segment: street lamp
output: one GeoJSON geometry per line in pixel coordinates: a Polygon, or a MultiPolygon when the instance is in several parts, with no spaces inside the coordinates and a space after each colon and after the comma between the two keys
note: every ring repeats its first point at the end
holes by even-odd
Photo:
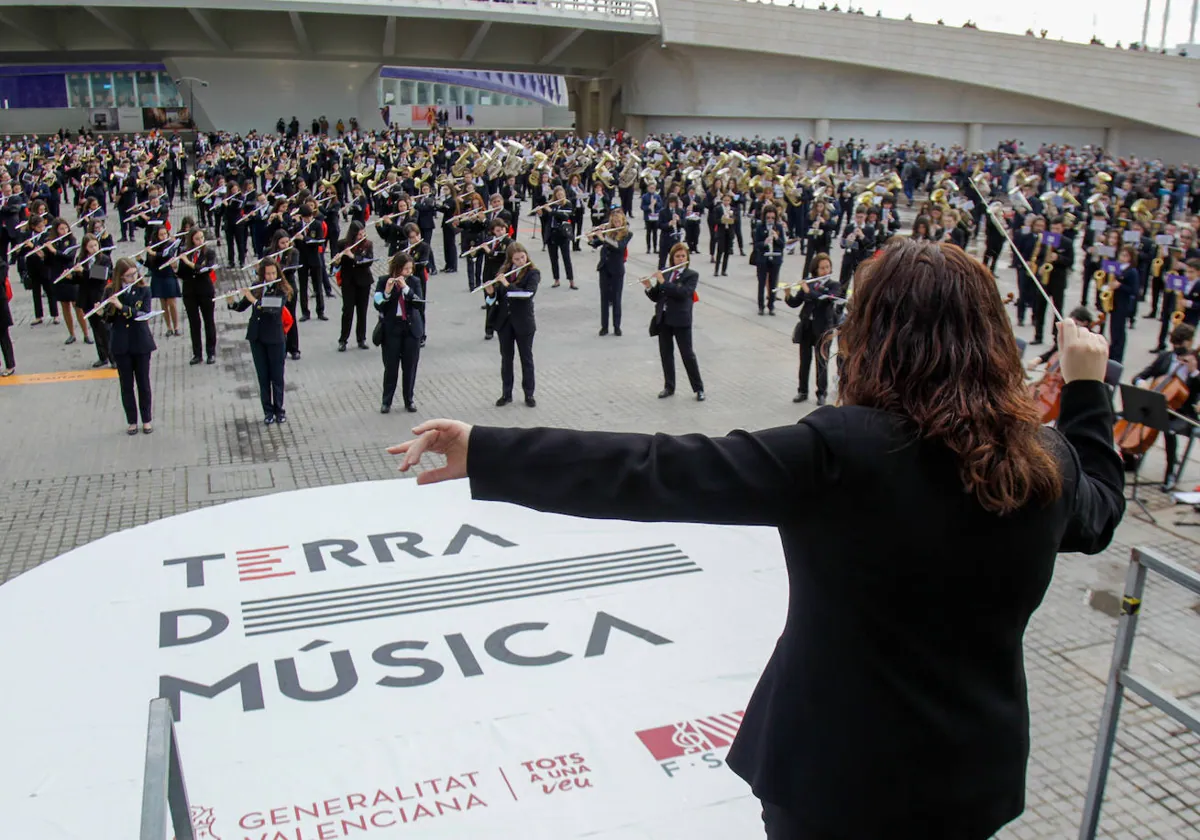
{"type": "Polygon", "coordinates": [[[185,81],[189,83],[189,113],[194,129],[198,131],[198,125],[195,118],[194,99],[194,87],[197,82],[203,87],[209,87],[209,82],[195,77],[185,76],[172,80],[177,88],[185,81]]]}

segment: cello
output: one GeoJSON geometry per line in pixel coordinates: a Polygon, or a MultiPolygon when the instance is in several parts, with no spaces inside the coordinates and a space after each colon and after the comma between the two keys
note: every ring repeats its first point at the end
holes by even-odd
{"type": "MultiPolygon", "coordinates": [[[[1133,460],[1141,457],[1151,448],[1157,437],[1159,431],[1123,418],[1114,425],[1114,444],[1128,460],[1133,460]]],[[[1176,357],[1167,373],[1154,379],[1148,390],[1163,394],[1166,398],[1169,411],[1176,412],[1185,404],[1189,394],[1188,384],[1177,373],[1181,367],[1186,367],[1184,362],[1176,357]]]]}

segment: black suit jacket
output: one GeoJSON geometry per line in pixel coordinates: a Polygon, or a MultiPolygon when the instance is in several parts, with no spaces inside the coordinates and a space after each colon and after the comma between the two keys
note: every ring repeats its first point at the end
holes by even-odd
{"type": "Polygon", "coordinates": [[[747,709],[727,762],[761,799],[784,806],[810,831],[852,838],[913,837],[986,837],[1023,811],[1029,727],[1022,640],[1027,621],[1046,592],[1059,551],[1099,552],[1109,544],[1124,509],[1122,465],[1112,446],[1110,397],[1102,382],[1074,382],[1064,386],[1059,427],[1041,432],[1061,466],[1061,498],[1002,517],[983,510],[972,494],[964,493],[958,463],[942,443],[919,439],[907,418],[862,407],[821,407],[796,425],[757,432],[734,431],[724,438],[473,427],[467,459],[472,496],[582,517],[771,526],[778,528],[789,574],[789,606],[786,624],[747,709]],[[936,835],[915,828],[942,827],[936,835]]]}
{"type": "Polygon", "coordinates": [[[600,248],[597,270],[601,275],[615,279],[623,279],[625,275],[625,251],[632,235],[627,231],[618,237],[608,236],[589,240],[590,246],[600,248]]]}
{"type": "Polygon", "coordinates": [[[787,293],[785,301],[789,307],[802,307],[798,317],[801,322],[811,322],[815,334],[818,339],[834,326],[836,302],[829,298],[842,297],[842,286],[835,279],[814,287],[810,285],[810,291],[806,292],[798,288],[787,293]]]}
{"type": "Polygon", "coordinates": [[[424,337],[425,331],[423,311],[424,285],[419,274],[412,274],[406,281],[406,289],[393,288],[390,294],[385,294],[388,277],[383,276],[377,281],[374,294],[374,305],[383,320],[385,332],[388,336],[398,337],[407,333],[417,339],[424,337]],[[400,299],[403,294],[404,301],[403,312],[405,317],[401,317],[400,299]]]}
{"type": "Polygon", "coordinates": [[[110,326],[110,350],[112,355],[130,354],[134,355],[152,353],[156,348],[148,323],[136,320],[137,316],[151,311],[152,305],[151,291],[148,285],[134,287],[121,294],[116,305],[107,306],[104,315],[110,326]]]}
{"type": "Polygon", "coordinates": [[[676,328],[688,328],[692,326],[693,318],[694,294],[697,288],[699,278],[697,271],[687,268],[667,276],[666,282],[654,285],[646,290],[646,294],[655,304],[655,321],[676,328]]]}
{"type": "Polygon", "coordinates": [[[495,296],[495,309],[492,322],[495,330],[499,330],[510,322],[516,334],[524,336],[533,334],[536,330],[533,298],[540,282],[540,273],[538,269],[530,267],[512,280],[507,288],[498,283],[493,285],[492,290],[495,296]]]}
{"type": "Polygon", "coordinates": [[[266,291],[252,303],[244,297],[238,297],[228,308],[238,311],[251,310],[251,316],[247,326],[246,339],[251,342],[257,342],[261,344],[285,344],[286,336],[282,322],[283,304],[287,303],[285,298],[279,307],[263,306],[263,298],[271,299],[283,296],[276,287],[265,287],[265,290],[254,290],[260,292],[266,291]]]}

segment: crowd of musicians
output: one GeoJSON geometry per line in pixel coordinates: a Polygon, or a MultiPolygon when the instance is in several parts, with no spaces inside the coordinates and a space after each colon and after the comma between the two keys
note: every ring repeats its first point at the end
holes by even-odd
{"type": "MultiPolygon", "coordinates": [[[[66,341],[94,346],[94,367],[117,367],[130,432],[152,431],[148,361],[155,347],[150,325],[162,317],[160,336],[181,337],[186,319],[193,365],[216,363],[215,305],[249,312],[247,336],[260,382],[265,423],[283,423],[285,361],[301,359],[299,323],[327,316],[327,302],[342,299],[337,352],[380,346],[384,365],[381,411],[389,412],[398,386],[405,409],[415,412],[416,372],[431,320],[426,298],[434,275],[463,274],[467,292],[480,295],[484,337],[500,345],[502,406],[512,401],[518,357],[524,402],[535,406],[534,300],[547,261],[552,286],[578,290],[582,251],[596,261],[601,336],[622,336],[623,294],[629,282],[640,282],[653,307],[649,333],[659,341],[666,398],[674,393],[677,349],[697,400],[706,396],[692,341],[692,318],[701,271],[725,278],[735,247],[755,268],[757,314],[774,317],[779,301],[800,312],[792,337],[800,352],[796,402],[807,401],[812,378],[817,405],[827,400],[829,346],[853,289],[854,270],[894,236],[912,236],[976,249],[993,272],[1016,271],[1016,322],[1033,326],[1033,345],[1044,343],[1048,313],[1064,311],[1072,275],[1091,327],[1109,333],[1112,360],[1123,363],[1127,332],[1142,318],[1157,322],[1156,349],[1195,369],[1178,329],[1200,323],[1200,186],[1195,169],[1107,157],[1100,150],[1047,147],[1028,152],[1009,142],[985,154],[913,144],[668,137],[637,142],[622,133],[564,140],[551,135],[511,137],[394,131],[380,134],[199,136],[194,146],[157,134],[122,140],[55,136],[10,142],[0,152],[0,257],[33,299],[33,326],[62,323],[66,341]],[[629,250],[644,245],[659,270],[637,281],[625,278],[629,250]],[[221,292],[217,268],[241,270],[230,291],[221,292]],[[187,217],[173,230],[170,210],[183,202],[187,217]],[[899,204],[917,209],[911,224],[901,224],[899,204]],[[129,255],[116,260],[118,243],[128,243],[129,255]]],[[[7,301],[0,313],[3,376],[15,371],[7,301]]]]}

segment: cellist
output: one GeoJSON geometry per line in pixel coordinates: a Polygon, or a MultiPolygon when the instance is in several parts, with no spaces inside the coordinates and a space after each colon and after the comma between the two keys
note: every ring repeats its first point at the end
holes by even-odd
{"type": "MultiPolygon", "coordinates": [[[[1166,375],[1175,375],[1187,384],[1188,394],[1182,406],[1177,409],[1177,413],[1194,421],[1198,420],[1196,408],[1197,401],[1200,396],[1200,376],[1196,355],[1192,347],[1196,329],[1185,323],[1175,327],[1170,334],[1171,349],[1159,354],[1154,361],[1133,379],[1134,386],[1144,387],[1150,381],[1166,375]]],[[[1169,430],[1165,432],[1166,470],[1162,490],[1168,492],[1173,489],[1178,479],[1176,471],[1177,451],[1177,434],[1188,435],[1194,427],[1182,417],[1171,416],[1169,430]]]]}

